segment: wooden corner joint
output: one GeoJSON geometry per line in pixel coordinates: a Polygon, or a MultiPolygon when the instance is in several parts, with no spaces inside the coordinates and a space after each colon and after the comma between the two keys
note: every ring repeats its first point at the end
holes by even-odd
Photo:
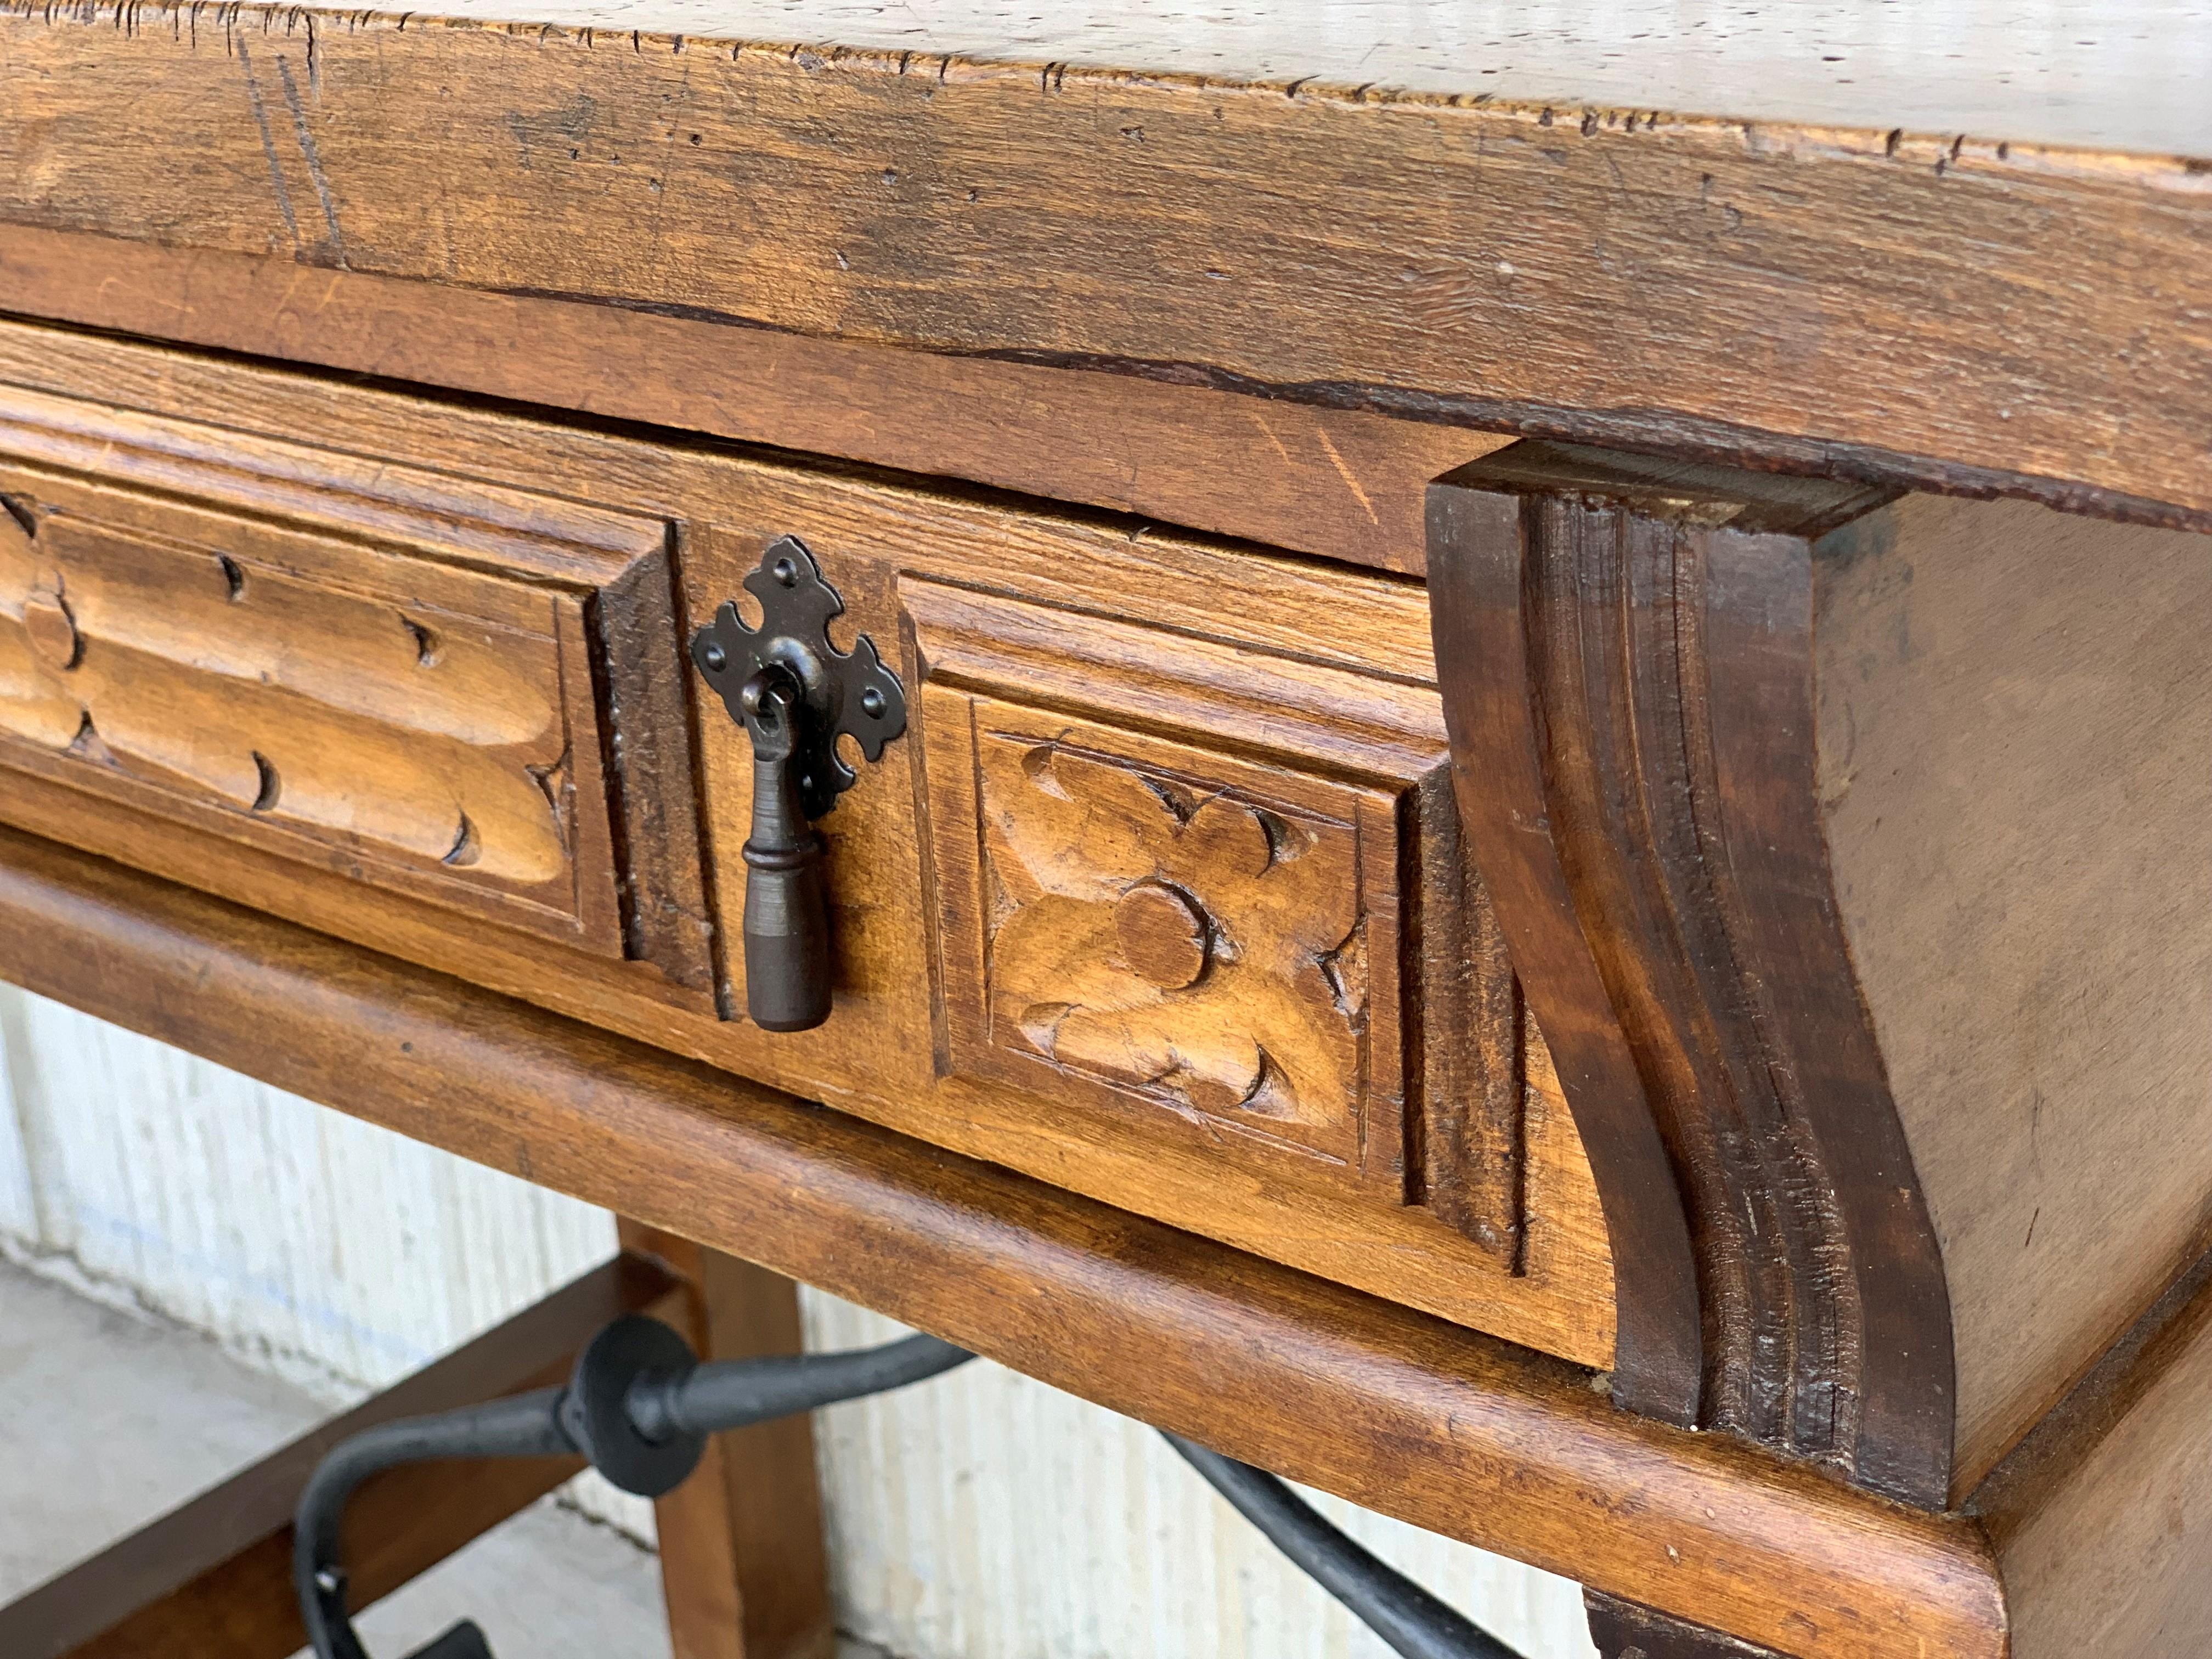
{"type": "MultiPolygon", "coordinates": [[[[2212,1651],[2212,1234],[2203,1219],[2212,1146],[2202,1100],[2208,783],[2196,763],[2212,711],[2199,623],[2212,604],[2205,538],[2068,514],[1521,442],[1433,483],[1427,501],[1430,598],[1456,793],[1468,845],[1588,1152],[1617,1264],[1617,1403],[1650,1416],[1728,1432],[1978,1529],[1991,1577],[1942,1595],[1995,1596],[1987,1628],[2014,1659],[2212,1651]]],[[[1806,1630],[1759,1632],[1667,1600],[1593,1603],[1607,1656],[1731,1655],[1718,1630],[1796,1654],[1824,1639],[1806,1630]]]]}
{"type": "Polygon", "coordinates": [[[1429,570],[1437,660],[1465,832],[1537,1022],[1549,1043],[1600,1188],[1616,1263],[1620,1335],[1616,1401],[1650,1417],[1729,1432],[1832,1468],[1856,1484],[1930,1509],[1946,1505],[1953,1445],[1951,1310],[1939,1250],[1839,924],[1820,808],[1813,662],[1814,554],[1819,538],[1889,499],[1864,488],[1522,442],[1443,477],[1428,493],[1429,570]]]}

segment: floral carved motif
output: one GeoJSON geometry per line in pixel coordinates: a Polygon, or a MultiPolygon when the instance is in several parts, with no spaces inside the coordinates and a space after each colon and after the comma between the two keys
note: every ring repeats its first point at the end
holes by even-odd
{"type": "Polygon", "coordinates": [[[1360,1160],[1369,1054],[1369,935],[1356,809],[1340,817],[1066,738],[984,727],[975,734],[987,946],[988,1040],[994,1049],[1044,1060],[1214,1128],[1227,1127],[1349,1164],[1360,1160]]]}
{"type": "Polygon", "coordinates": [[[1036,1098],[1039,1134],[1194,1160],[1234,1182],[1285,1182],[1394,1207],[1422,1206],[1514,1271],[1523,1239],[1522,1022],[1511,975],[1457,836],[1441,719],[1431,691],[1367,672],[917,579],[901,581],[917,670],[926,875],[931,887],[938,1066],[942,1073],[1015,1087],[1036,1098]]]}
{"type": "Polygon", "coordinates": [[[1047,1057],[1208,1115],[1235,1111],[1291,1121],[1340,1118],[1355,1087],[1365,996],[1354,836],[1349,826],[1295,817],[1053,743],[1032,745],[994,735],[985,738],[984,778],[989,855],[1001,913],[993,929],[993,1018],[1047,1057]]]}

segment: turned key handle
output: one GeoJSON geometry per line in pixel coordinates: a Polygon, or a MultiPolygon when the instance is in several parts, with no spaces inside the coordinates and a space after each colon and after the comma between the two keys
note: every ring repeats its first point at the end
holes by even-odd
{"type": "Polygon", "coordinates": [[[833,971],[824,842],[813,825],[858,779],[837,749],[841,736],[850,736],[870,763],[905,728],[902,686],[864,634],[849,653],[837,652],[828,641],[828,623],[844,606],[803,543],[787,536],[773,543],[744,584],[762,603],[760,626],[747,626],[734,603],[725,603],[692,641],[692,659],[750,739],[754,757],[750,832],[742,851],[747,871],[743,926],[747,1015],[765,1030],[796,1032],[822,1024],[831,1012],[833,971]]]}
{"type": "Polygon", "coordinates": [[[803,689],[787,670],[774,664],[755,672],[740,688],[740,705],[755,756],[750,832],[742,851],[748,872],[744,911],[744,948],[750,1018],[764,1029],[779,1032],[806,1030],[824,1023],[830,1010],[831,977],[827,908],[822,871],[823,842],[803,811],[793,754],[799,749],[803,689]]]}

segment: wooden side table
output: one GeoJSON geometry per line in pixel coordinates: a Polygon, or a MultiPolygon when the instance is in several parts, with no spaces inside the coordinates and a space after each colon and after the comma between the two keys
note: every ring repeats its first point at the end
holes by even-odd
{"type": "MultiPolygon", "coordinates": [[[[1691,27],[1449,8],[1018,16],[974,0],[925,27],[902,9],[463,1],[454,19],[307,9],[72,7],[0,13],[0,968],[19,983],[635,1219],[636,1257],[410,1388],[498,1392],[558,1360],[578,1316],[677,1299],[696,1330],[741,1349],[793,1340],[787,1286],[822,1285],[1117,1410],[1586,1585],[1607,1656],[2194,1653],[2212,1638],[2212,20],[2126,4],[2093,26],[1971,6],[1778,9],[1691,27]]],[[[804,1652],[823,1638],[804,1430],[766,1432],[678,1498],[665,1531],[687,1652],[804,1652]]],[[[113,1604],[234,1615],[258,1593],[117,1559],[113,1604]]],[[[388,1536],[398,1577],[531,1490],[388,1536]]]]}

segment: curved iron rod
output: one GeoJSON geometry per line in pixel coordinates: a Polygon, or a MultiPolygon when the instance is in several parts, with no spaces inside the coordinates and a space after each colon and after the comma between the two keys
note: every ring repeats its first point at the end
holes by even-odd
{"type": "Polygon", "coordinates": [[[929,1335],[915,1335],[871,1349],[830,1353],[769,1357],[748,1361],[703,1364],[681,1376],[643,1376],[627,1391],[625,1403],[635,1428],[649,1440],[666,1439],[678,1434],[724,1431],[898,1389],[944,1373],[975,1357],[970,1352],[929,1335]]]}
{"type": "Polygon", "coordinates": [[[1275,1476],[1164,1431],[1162,1436],[1219,1493],[1295,1565],[1334,1597],[1404,1659],[1522,1659],[1522,1656],[1418,1584],[1382,1561],[1328,1522],[1275,1476]]]}
{"type": "MultiPolygon", "coordinates": [[[[295,1509],[295,1580],[304,1624],[318,1659],[368,1659],[348,1615],[346,1577],[338,1562],[340,1523],[348,1497],[368,1476],[402,1464],[451,1458],[569,1456],[584,1450],[572,1436],[563,1407],[572,1389],[558,1386],[441,1414],[383,1424],[340,1443],[317,1468],[295,1509]]],[[[623,1397],[641,1437],[650,1442],[741,1426],[916,1382],[965,1362],[973,1354],[934,1338],[918,1334],[869,1350],[699,1364],[683,1371],[635,1378],[623,1397]]],[[[464,1620],[413,1656],[411,1659],[491,1659],[488,1644],[474,1622],[464,1620]]]]}
{"type": "MultiPolygon", "coordinates": [[[[295,1577],[304,1623],[318,1659],[369,1659],[349,1621],[345,1575],[338,1564],[339,1526],[348,1497],[368,1476],[405,1463],[451,1458],[588,1455],[574,1395],[597,1374],[581,1362],[572,1383],[433,1416],[383,1424],[340,1443],[314,1471],[295,1511],[295,1577]]],[[[868,1350],[715,1363],[635,1372],[619,1377],[619,1414],[637,1444],[656,1447],[897,1389],[945,1372],[975,1356],[935,1337],[916,1335],[868,1350]]],[[[1405,1659],[1522,1659],[1520,1655],[1351,1540],[1272,1475],[1162,1431],[1172,1447],[1268,1540],[1405,1659]]],[[[412,1659],[493,1659],[481,1629],[465,1620],[412,1656],[412,1659]]],[[[657,1334],[681,1358],[683,1344],[664,1328],[657,1334]]],[[[680,1462],[659,1488],[665,1491],[688,1467],[680,1462]]]]}
{"type": "MultiPolygon", "coordinates": [[[[559,1423],[558,1406],[566,1390],[556,1386],[435,1415],[396,1420],[368,1429],[342,1442],[325,1456],[310,1478],[295,1510],[294,1575],[304,1626],[319,1659],[368,1659],[347,1615],[347,1577],[338,1564],[339,1531],[345,1502],[360,1483],[382,1470],[413,1462],[458,1458],[571,1455],[575,1449],[559,1423]]],[[[465,1645],[449,1647],[471,1626],[457,1626],[416,1659],[467,1659],[472,1651],[465,1645]]]]}

